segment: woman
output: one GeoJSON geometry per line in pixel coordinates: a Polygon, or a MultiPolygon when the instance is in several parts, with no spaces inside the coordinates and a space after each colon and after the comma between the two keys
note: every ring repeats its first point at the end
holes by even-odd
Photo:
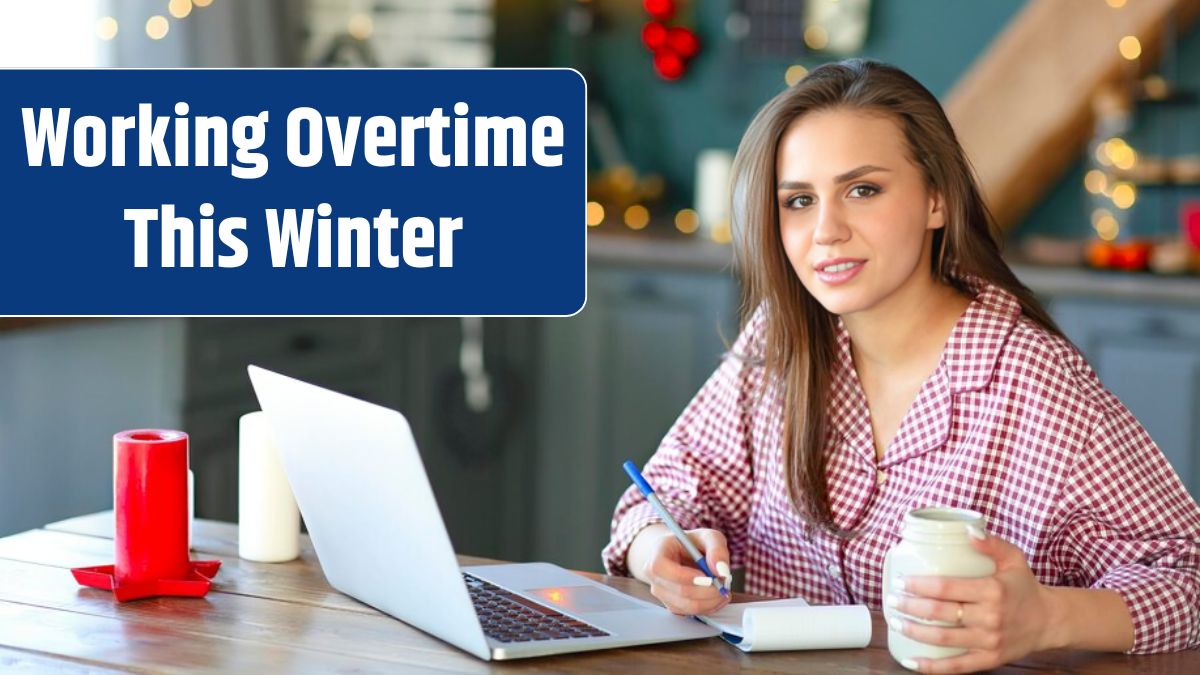
{"type": "MultiPolygon", "coordinates": [[[[1200,645],[1200,509],[1143,428],[1108,390],[1002,260],[971,168],[938,101],[908,74],[882,63],[852,60],[823,66],[765,105],[741,142],[735,166],[735,210],[748,318],[730,354],[682,414],[643,473],[722,576],[743,566],[747,592],[771,596],[802,596],[815,603],[889,603],[906,615],[954,623],[946,629],[902,620],[895,628],[920,642],[968,648],[964,656],[904,664],[924,672],[963,672],[995,666],[1055,647],[1145,653],[1200,645]],[[900,596],[881,598],[883,556],[897,541],[904,512],[933,504],[983,512],[991,533],[973,532],[972,546],[997,562],[994,576],[976,580],[908,577],[900,596]]],[[[681,614],[710,613],[726,603],[632,487],[618,503],[604,560],[609,573],[637,576],[670,609],[681,614]]]]}

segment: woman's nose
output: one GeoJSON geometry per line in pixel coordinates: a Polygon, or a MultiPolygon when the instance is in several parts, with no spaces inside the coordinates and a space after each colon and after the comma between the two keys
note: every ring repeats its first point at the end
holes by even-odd
{"type": "Polygon", "coordinates": [[[849,237],[849,230],[837,205],[823,201],[818,209],[816,226],[814,230],[813,238],[814,244],[825,245],[840,243],[849,237]]]}

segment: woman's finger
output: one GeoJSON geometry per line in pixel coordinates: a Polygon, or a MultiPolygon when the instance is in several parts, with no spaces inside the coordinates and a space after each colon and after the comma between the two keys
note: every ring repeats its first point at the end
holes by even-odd
{"type": "Polygon", "coordinates": [[[672,593],[691,598],[703,598],[721,594],[711,583],[711,579],[692,563],[678,563],[666,558],[660,558],[654,562],[648,570],[648,581],[663,587],[672,593]]]}
{"type": "Polygon", "coordinates": [[[660,584],[651,583],[651,593],[657,598],[670,610],[675,613],[688,615],[705,614],[715,611],[727,604],[728,600],[711,588],[694,588],[689,592],[678,592],[660,584]]]}
{"type": "Polygon", "coordinates": [[[728,600],[718,594],[715,598],[708,598],[700,600],[694,600],[672,597],[659,597],[666,608],[676,614],[692,616],[710,614],[719,610],[727,604],[728,600]]]}
{"type": "Polygon", "coordinates": [[[887,606],[909,617],[923,621],[941,622],[955,626],[972,626],[990,630],[999,629],[999,612],[990,606],[975,603],[949,602],[920,597],[915,597],[893,594],[884,600],[887,606]]]}
{"type": "Polygon", "coordinates": [[[999,649],[999,632],[974,628],[930,626],[896,617],[889,617],[889,624],[893,629],[916,641],[931,645],[993,651],[999,649]]]}
{"type": "Polygon", "coordinates": [[[721,597],[719,591],[712,583],[711,577],[697,577],[693,579],[701,579],[705,581],[696,581],[681,583],[666,579],[651,579],[651,585],[661,588],[665,591],[682,598],[700,600],[721,597]]]}
{"type": "Polygon", "coordinates": [[[1000,604],[1004,596],[1004,588],[1000,581],[994,576],[974,578],[936,577],[909,576],[898,579],[893,585],[895,591],[901,591],[911,596],[918,596],[953,602],[986,603],[1000,604]]]}
{"type": "Polygon", "coordinates": [[[715,573],[722,576],[722,580],[727,586],[731,581],[731,574],[728,563],[729,555],[726,537],[720,531],[709,529],[702,529],[689,532],[689,536],[693,539],[704,555],[709,568],[715,573]]]}

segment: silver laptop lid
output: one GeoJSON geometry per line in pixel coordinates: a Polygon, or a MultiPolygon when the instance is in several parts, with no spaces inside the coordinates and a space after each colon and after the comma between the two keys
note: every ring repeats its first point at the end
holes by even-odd
{"type": "Polygon", "coordinates": [[[270,421],[287,475],[325,575],[333,587],[485,660],[491,655],[468,592],[407,421],[399,412],[371,404],[251,365],[247,368],[261,407],[270,421]]]}

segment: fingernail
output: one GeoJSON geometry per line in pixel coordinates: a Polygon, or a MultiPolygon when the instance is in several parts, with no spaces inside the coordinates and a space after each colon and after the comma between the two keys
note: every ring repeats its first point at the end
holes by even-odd
{"type": "Polygon", "coordinates": [[[724,561],[719,561],[717,564],[717,570],[721,577],[731,578],[731,571],[729,565],[724,561]]]}
{"type": "Polygon", "coordinates": [[[693,578],[693,584],[697,586],[708,587],[712,586],[714,580],[710,577],[704,576],[698,576],[693,578]]]}
{"type": "Polygon", "coordinates": [[[898,618],[894,617],[888,617],[887,622],[892,631],[898,632],[902,632],[902,623],[898,618]]]}
{"type": "Polygon", "coordinates": [[[966,529],[969,536],[974,539],[981,541],[986,539],[986,533],[975,524],[967,524],[966,529]]]}
{"type": "Polygon", "coordinates": [[[888,606],[892,608],[898,608],[900,604],[899,596],[893,595],[888,595],[886,601],[888,606]]]}
{"type": "Polygon", "coordinates": [[[904,580],[899,577],[895,577],[892,582],[893,590],[900,592],[905,591],[906,587],[904,580]]]}
{"type": "Polygon", "coordinates": [[[905,658],[900,661],[901,665],[905,668],[911,670],[917,670],[919,666],[915,660],[909,658],[905,658]]]}

